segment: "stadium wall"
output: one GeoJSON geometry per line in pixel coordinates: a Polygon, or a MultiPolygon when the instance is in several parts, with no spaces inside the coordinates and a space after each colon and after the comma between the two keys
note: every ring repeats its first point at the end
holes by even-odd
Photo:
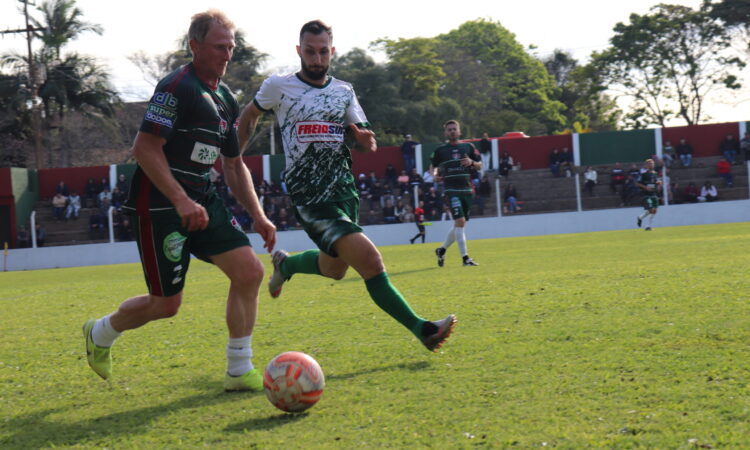
{"type": "MultiPolygon", "coordinates": [[[[512,237],[619,230],[643,231],[635,228],[635,217],[642,212],[642,208],[623,208],[617,209],[513,216],[509,217],[471,219],[466,238],[471,240],[512,237]]],[[[19,249],[10,250],[6,269],[11,271],[128,263],[139,263],[137,247],[134,242],[117,242],[117,243],[19,249]]],[[[673,205],[661,207],[653,224],[656,229],[651,233],[659,233],[661,227],[743,222],[750,222],[750,199],[709,203],[673,205]]],[[[416,231],[415,224],[399,224],[365,226],[365,233],[379,246],[405,244],[416,231]]],[[[303,231],[279,232],[277,246],[294,252],[312,248],[312,243],[303,231]]],[[[427,239],[430,244],[425,252],[426,257],[433,257],[432,248],[434,244],[442,242],[451,225],[452,221],[440,221],[427,228],[427,239]]],[[[256,252],[265,254],[259,234],[249,234],[250,239],[256,252]]],[[[469,249],[478,243],[469,244],[469,249]]]]}
{"type": "Polygon", "coordinates": [[[611,164],[617,162],[631,162],[642,161],[656,154],[656,148],[653,129],[637,130],[579,134],[581,166],[604,164],[611,164]]]}
{"type": "Polygon", "coordinates": [[[57,187],[60,181],[64,181],[68,187],[70,191],[76,190],[79,194],[84,193],[84,188],[88,178],[92,178],[98,183],[100,179],[105,178],[109,180],[110,176],[110,170],[109,166],[93,166],[91,167],[55,168],[38,170],[39,194],[39,199],[51,199],[54,195],[57,187]]]}
{"type": "Polygon", "coordinates": [[[572,135],[553,135],[551,136],[544,136],[524,138],[506,139],[498,139],[498,151],[501,157],[506,150],[515,162],[513,163],[520,163],[522,169],[535,169],[548,168],[550,165],[550,155],[555,147],[561,151],[565,146],[572,152],[573,150],[572,135]]]}
{"type": "Polygon", "coordinates": [[[670,141],[673,147],[677,146],[681,138],[685,138],[687,143],[693,147],[694,152],[693,157],[702,157],[717,156],[721,155],[719,148],[720,143],[728,134],[732,134],[736,139],[741,139],[739,123],[734,122],[726,123],[663,128],[662,133],[663,142],[670,141]]]}

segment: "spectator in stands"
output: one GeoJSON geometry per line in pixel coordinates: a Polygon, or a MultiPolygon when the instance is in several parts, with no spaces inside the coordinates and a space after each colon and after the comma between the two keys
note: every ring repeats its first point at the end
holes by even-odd
{"type": "Polygon", "coordinates": [[[674,148],[668,139],[664,144],[662,150],[662,158],[666,167],[671,168],[671,167],[676,156],[674,148]]]}
{"type": "Polygon", "coordinates": [[[89,233],[91,239],[99,239],[104,235],[104,231],[106,223],[106,216],[103,216],[100,209],[94,209],[91,213],[89,220],[89,233]]]}
{"type": "MultiPolygon", "coordinates": [[[[130,183],[126,178],[125,174],[118,174],[118,180],[115,187],[118,188],[121,193],[127,198],[130,183]]],[[[216,173],[213,180],[214,183],[220,174],[216,170],[212,168],[213,172],[217,172],[216,173]]]]}
{"type": "Polygon", "coordinates": [[[679,183],[676,181],[670,183],[669,194],[669,200],[671,204],[679,204],[684,203],[685,199],[684,198],[684,191],[680,188],[679,183]]]}
{"type": "Polygon", "coordinates": [[[482,172],[488,171],[492,171],[494,169],[493,165],[492,156],[492,145],[488,135],[488,133],[484,132],[483,136],[478,145],[479,147],[480,156],[482,161],[482,172]]]}
{"type": "Polygon", "coordinates": [[[382,199],[383,189],[382,185],[380,181],[376,181],[370,188],[369,195],[370,209],[374,209],[376,207],[381,207],[385,204],[382,199]]]}
{"type": "Polygon", "coordinates": [[[71,194],[68,198],[68,202],[65,215],[65,219],[67,220],[71,218],[78,219],[81,207],[81,199],[76,191],[71,191],[71,194]]]}
{"type": "Polygon", "coordinates": [[[17,242],[17,248],[27,248],[31,246],[31,237],[29,231],[25,225],[21,225],[18,231],[16,236],[17,242]]]}
{"type": "Polygon", "coordinates": [[[549,160],[550,162],[549,167],[551,172],[554,177],[560,177],[560,154],[558,149],[554,148],[551,153],[549,160]]]}
{"type": "Polygon", "coordinates": [[[628,171],[627,175],[631,177],[633,177],[637,180],[640,176],[641,172],[641,168],[640,168],[635,164],[631,164],[630,168],[628,171]]]}
{"type": "Polygon", "coordinates": [[[398,216],[398,219],[400,223],[410,223],[415,221],[415,215],[410,205],[405,205],[403,209],[398,216]]]}
{"type": "Polygon", "coordinates": [[[277,231],[288,231],[290,226],[289,221],[290,223],[290,218],[286,208],[281,207],[276,215],[274,216],[273,221],[277,227],[277,231]]]}
{"type": "Polygon", "coordinates": [[[386,224],[396,223],[397,221],[395,206],[391,200],[388,200],[382,210],[383,220],[386,224]]]}
{"type": "Polygon", "coordinates": [[[574,158],[572,152],[570,152],[568,148],[564,147],[562,152],[560,154],[560,172],[567,177],[571,177],[574,166],[574,158]]]}
{"type": "Polygon", "coordinates": [[[440,195],[435,187],[431,187],[423,196],[423,198],[425,205],[424,210],[429,211],[434,208],[440,211],[442,208],[442,201],[440,195]]]}
{"type": "Polygon", "coordinates": [[[717,171],[720,176],[724,179],[725,183],[725,187],[733,187],[733,176],[731,172],[732,168],[728,160],[722,157],[717,164],[717,171]]]}
{"type": "Polygon", "coordinates": [[[701,189],[700,195],[697,200],[700,202],[712,202],[718,200],[718,191],[715,185],[712,184],[711,181],[706,181],[701,189]]]}
{"type": "Polygon", "coordinates": [[[84,188],[84,194],[85,206],[89,208],[94,207],[98,202],[98,198],[97,198],[99,191],[98,185],[96,183],[93,178],[89,178],[84,188]]]}
{"type": "Polygon", "coordinates": [[[418,173],[416,168],[414,168],[411,172],[409,178],[409,188],[410,186],[409,192],[413,194],[415,187],[419,187],[423,184],[423,179],[419,173],[418,173]]]}
{"type": "Polygon", "coordinates": [[[624,185],[623,186],[621,194],[621,206],[629,206],[632,200],[640,196],[640,189],[635,182],[640,178],[640,173],[637,175],[631,175],[629,174],[624,185]]]}
{"type": "Polygon", "coordinates": [[[610,182],[609,186],[612,193],[617,193],[617,186],[625,186],[626,176],[624,169],[622,169],[620,162],[616,162],[610,172],[610,182]]]}
{"type": "Polygon", "coordinates": [[[370,185],[368,179],[364,173],[360,173],[357,180],[357,189],[360,199],[369,199],[369,195],[370,185]]]}
{"type": "Polygon", "coordinates": [[[499,175],[507,179],[511,170],[513,169],[514,164],[513,159],[507,151],[505,151],[500,159],[498,170],[499,175]]]}
{"type": "Polygon", "coordinates": [[[412,136],[409,134],[407,134],[404,141],[401,146],[401,150],[403,158],[404,164],[405,169],[407,174],[411,173],[411,170],[416,167],[415,160],[417,142],[412,140],[412,136]]]}
{"type": "Polygon", "coordinates": [[[46,241],[46,231],[42,226],[40,222],[36,222],[35,227],[36,241],[37,247],[41,247],[45,245],[46,241]]]}
{"type": "Polygon", "coordinates": [[[734,138],[733,134],[728,134],[724,140],[723,139],[719,146],[719,151],[730,164],[735,164],[740,148],[740,144],[738,140],[734,138]]]}
{"type": "Polygon", "coordinates": [[[106,201],[108,207],[111,203],[112,199],[112,194],[109,189],[109,185],[105,185],[98,195],[98,206],[101,208],[105,201],[106,201]]]}
{"type": "Polygon", "coordinates": [[[117,232],[117,241],[132,241],[133,239],[131,231],[129,216],[118,212],[119,216],[119,221],[116,228],[117,232]]]}
{"type": "Polygon", "coordinates": [[[683,192],[683,196],[686,202],[693,203],[697,203],[700,192],[694,182],[689,182],[688,186],[687,186],[683,192]]]}
{"type": "Polygon", "coordinates": [[[588,165],[584,173],[584,177],[585,181],[584,187],[588,192],[590,196],[593,196],[594,194],[593,190],[597,183],[597,173],[595,169],[588,165]]]}
{"type": "Polygon", "coordinates": [[[127,195],[122,192],[116,185],[111,194],[111,205],[119,210],[124,203],[127,199],[127,195]]]}
{"type": "Polygon", "coordinates": [[[503,195],[503,199],[504,203],[503,210],[504,213],[509,213],[513,214],[519,210],[518,203],[519,196],[517,191],[514,185],[511,183],[506,186],[503,195]]]}
{"type": "Polygon", "coordinates": [[[399,189],[400,195],[403,195],[408,192],[409,188],[409,181],[410,179],[408,174],[406,170],[402,170],[397,180],[399,189]]]}
{"type": "Polygon", "coordinates": [[[67,197],[60,192],[56,192],[52,200],[53,214],[54,219],[59,221],[65,219],[65,211],[67,203],[67,197]]]}
{"type": "Polygon", "coordinates": [[[475,198],[476,199],[479,212],[479,215],[484,215],[484,209],[487,201],[490,197],[492,192],[492,188],[487,173],[485,172],[480,181],[475,198]]]}
{"type": "Polygon", "coordinates": [[[744,159],[746,163],[747,162],[750,161],[750,132],[746,132],[745,135],[740,142],[740,149],[744,155],[744,159]]]}
{"type": "Polygon", "coordinates": [[[427,170],[425,170],[422,176],[423,182],[422,189],[427,190],[430,188],[435,186],[434,179],[434,177],[432,173],[428,168],[427,170]]]}
{"type": "Polygon", "coordinates": [[[97,194],[101,193],[105,188],[109,191],[111,191],[110,183],[108,178],[107,177],[103,177],[100,181],[98,188],[97,194]]]}
{"type": "Polygon", "coordinates": [[[374,225],[380,223],[380,221],[374,209],[370,209],[370,210],[364,221],[365,225],[374,225]]]}
{"type": "MultiPolygon", "coordinates": [[[[229,208],[233,216],[237,222],[243,230],[250,230],[252,226],[252,219],[243,206],[232,196],[233,204],[229,208]]],[[[265,217],[271,217],[270,213],[265,217]]]]}
{"type": "Polygon", "coordinates": [[[693,152],[694,152],[692,146],[688,144],[685,138],[681,138],[676,150],[681,160],[683,167],[687,168],[691,166],[692,162],[693,152]]]}
{"type": "Polygon", "coordinates": [[[396,170],[394,166],[389,163],[386,167],[384,175],[386,181],[392,190],[397,187],[397,181],[398,175],[396,170]]]}
{"type": "Polygon", "coordinates": [[[69,189],[67,185],[66,185],[64,181],[60,181],[56,188],[56,193],[62,194],[65,198],[69,196],[69,189]]]}

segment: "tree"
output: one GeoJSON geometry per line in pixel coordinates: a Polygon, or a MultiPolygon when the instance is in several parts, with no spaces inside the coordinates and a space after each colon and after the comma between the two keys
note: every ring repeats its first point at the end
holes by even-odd
{"type": "Polygon", "coordinates": [[[739,43],[741,47],[740,49],[746,58],[750,58],[750,3],[746,0],[722,0],[715,4],[710,0],[704,0],[703,9],[713,18],[719,21],[720,24],[727,27],[733,39],[739,43]]]}
{"type": "Polygon", "coordinates": [[[545,67],[554,80],[558,88],[556,98],[565,105],[565,131],[570,132],[595,131],[607,131],[616,130],[621,113],[614,100],[605,94],[606,87],[602,84],[601,76],[591,64],[580,66],[571,53],[557,49],[549,57],[542,60],[545,67]]]}
{"type": "Polygon", "coordinates": [[[93,32],[100,35],[104,32],[100,25],[87,22],[82,20],[83,14],[81,10],[75,6],[75,0],[50,0],[43,3],[36,9],[42,13],[42,19],[38,20],[32,17],[31,21],[34,26],[43,29],[34,33],[44,44],[41,53],[41,62],[46,63],[61,59],[61,49],[72,40],[76,39],[80,35],[85,32],[93,32]]]}
{"type": "Polygon", "coordinates": [[[389,64],[401,72],[404,83],[401,87],[406,98],[423,99],[437,97],[446,105],[453,105],[459,116],[445,116],[441,119],[458,118],[462,123],[465,136],[478,135],[484,132],[499,134],[512,130],[520,130],[533,135],[543,134],[561,128],[565,120],[561,114],[564,106],[553,98],[555,89],[554,83],[540,62],[527,53],[510,32],[498,23],[481,19],[464,23],[456,29],[433,38],[403,39],[396,41],[379,41],[385,48],[389,64]]]}
{"type": "Polygon", "coordinates": [[[712,92],[721,87],[736,89],[740,87],[733,70],[744,66],[740,60],[727,55],[730,42],[726,29],[720,26],[704,11],[697,11],[683,6],[662,4],[652,8],[648,15],[631,14],[629,24],[618,23],[615,27],[610,49],[591,55],[595,66],[612,90],[631,100],[632,104],[625,118],[627,125],[636,128],[642,128],[652,124],[663,126],[672,118],[683,118],[688,125],[701,123],[705,116],[703,105],[712,92]]]}

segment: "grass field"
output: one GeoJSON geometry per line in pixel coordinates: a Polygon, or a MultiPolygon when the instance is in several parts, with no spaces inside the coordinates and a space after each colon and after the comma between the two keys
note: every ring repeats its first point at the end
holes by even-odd
{"type": "Polygon", "coordinates": [[[340,282],[309,276],[296,276],[275,301],[263,290],[260,316],[254,337],[255,363],[260,367],[281,351],[300,350],[315,356],[328,376],[323,399],[305,415],[287,415],[270,406],[263,394],[224,394],[221,383],[225,367],[226,332],[223,316],[226,281],[215,268],[197,261],[191,264],[183,307],[177,316],[124,334],[114,348],[115,380],[105,383],[87,368],[80,328],[85,319],[110,313],[122,300],[145,290],[139,265],[106,266],[0,274],[0,448],[78,447],[83,448],[320,448],[431,447],[435,448],[560,447],[738,448],[750,446],[750,223],[521,238],[471,241],[468,248],[481,267],[462,268],[454,245],[443,269],[436,267],[432,244],[382,248],[392,280],[419,313],[434,320],[454,311],[461,322],[441,353],[431,354],[369,300],[363,283],[352,273],[340,282]]]}

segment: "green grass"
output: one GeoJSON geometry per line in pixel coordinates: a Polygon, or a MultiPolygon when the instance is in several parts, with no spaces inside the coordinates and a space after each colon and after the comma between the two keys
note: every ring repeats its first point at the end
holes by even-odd
{"type": "Polygon", "coordinates": [[[391,279],[420,314],[435,319],[455,311],[460,321],[454,335],[439,354],[427,353],[409,333],[370,302],[363,283],[351,272],[342,282],[298,274],[285,288],[282,297],[273,301],[263,290],[260,316],[254,338],[255,362],[260,367],[281,351],[300,350],[315,356],[328,376],[323,399],[305,415],[287,415],[273,408],[262,394],[224,394],[221,383],[225,367],[226,331],[223,316],[227,283],[217,269],[201,262],[192,262],[181,314],[124,334],[114,347],[115,380],[103,383],[86,365],[80,328],[85,319],[110,313],[125,298],[145,291],[139,264],[0,273],[0,448],[81,447],[133,448],[422,447],[446,448],[497,447],[649,447],[653,448],[744,447],[750,440],[750,223],[536,237],[471,241],[468,248],[481,267],[462,268],[455,246],[449,250],[445,268],[436,267],[432,244],[382,248],[391,279]]]}

